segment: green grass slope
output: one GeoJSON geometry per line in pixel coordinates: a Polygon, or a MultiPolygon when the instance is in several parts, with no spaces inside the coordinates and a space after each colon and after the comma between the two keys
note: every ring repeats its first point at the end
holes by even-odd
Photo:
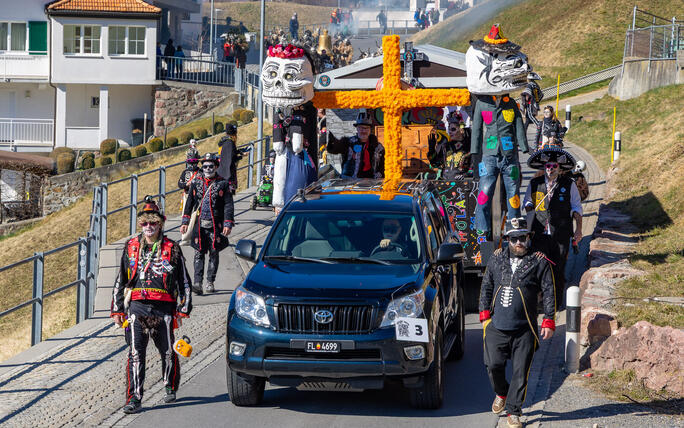
{"type": "MultiPolygon", "coordinates": [[[[294,3],[266,2],[265,16],[266,20],[265,25],[267,31],[269,31],[274,27],[280,27],[288,34],[289,21],[293,14],[293,12],[297,12],[300,26],[300,32],[303,31],[303,26],[307,25],[328,23],[332,9],[328,7],[304,5],[294,3]]],[[[242,2],[216,2],[214,7],[222,10],[217,14],[219,23],[224,24],[227,16],[232,17],[232,25],[236,25],[241,21],[251,31],[259,31],[260,21],[260,2],[252,1],[244,1],[242,2]]],[[[201,13],[205,16],[209,16],[210,2],[204,2],[201,13]]]]}
{"type": "MultiPolygon", "coordinates": [[[[542,87],[554,86],[558,75],[565,81],[621,63],[626,32],[632,21],[633,0],[567,0],[563,1],[528,0],[503,10],[473,30],[462,34],[458,28],[440,30],[431,35],[421,39],[421,43],[429,43],[463,52],[467,50],[469,40],[481,38],[487,33],[493,23],[500,23],[505,36],[521,46],[533,67],[543,78],[542,87]]],[[[653,14],[664,17],[681,16],[684,11],[681,1],[663,0],[651,0],[637,5],[653,14]]]]}
{"type": "Polygon", "coordinates": [[[606,202],[630,214],[641,231],[641,240],[631,261],[634,266],[647,272],[645,276],[618,283],[616,306],[618,318],[622,325],[629,326],[640,320],[646,320],[657,325],[684,328],[684,307],[643,301],[647,297],[684,297],[684,199],[682,169],[684,160],[684,84],[655,89],[633,100],[618,101],[608,96],[590,103],[573,108],[573,118],[582,117],[582,121],[573,124],[567,140],[586,148],[605,171],[610,165],[610,155],[613,106],[617,109],[617,130],[622,132],[622,150],[612,184],[616,191],[606,202]]]}

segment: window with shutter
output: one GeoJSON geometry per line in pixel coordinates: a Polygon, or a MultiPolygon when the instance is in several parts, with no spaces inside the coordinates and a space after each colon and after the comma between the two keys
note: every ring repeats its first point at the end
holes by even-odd
{"type": "Polygon", "coordinates": [[[47,21],[29,21],[29,53],[32,55],[47,55],[47,21]]]}

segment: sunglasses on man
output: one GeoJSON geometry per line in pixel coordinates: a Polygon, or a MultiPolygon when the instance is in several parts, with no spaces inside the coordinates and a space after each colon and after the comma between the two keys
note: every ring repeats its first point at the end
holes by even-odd
{"type": "Polygon", "coordinates": [[[525,243],[526,242],[528,238],[527,235],[522,235],[518,236],[511,236],[509,237],[509,241],[511,244],[515,244],[519,242],[521,243],[525,243]]]}
{"type": "Polygon", "coordinates": [[[215,169],[215,165],[211,164],[204,164],[206,165],[202,165],[202,169],[205,170],[211,170],[215,169]]]}
{"type": "Polygon", "coordinates": [[[546,163],[545,166],[546,169],[553,169],[558,168],[559,164],[558,163],[548,162],[550,163],[546,163]]]}
{"type": "Polygon", "coordinates": [[[149,222],[145,221],[147,222],[142,222],[139,224],[143,227],[145,227],[149,226],[153,227],[159,224],[159,222],[149,222]]]}
{"type": "Polygon", "coordinates": [[[383,232],[388,233],[395,233],[398,231],[399,227],[400,226],[394,225],[386,225],[384,226],[383,227],[383,232]]]}

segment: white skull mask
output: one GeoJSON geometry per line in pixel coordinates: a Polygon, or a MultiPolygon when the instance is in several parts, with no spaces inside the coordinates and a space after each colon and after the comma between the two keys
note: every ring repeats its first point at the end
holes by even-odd
{"type": "Polygon", "coordinates": [[[314,95],[313,80],[313,71],[311,63],[306,57],[294,58],[290,58],[268,57],[264,63],[261,74],[261,79],[263,86],[263,102],[273,107],[288,107],[301,105],[312,99],[314,95]]]}
{"type": "Polygon", "coordinates": [[[470,46],[466,53],[467,85],[469,91],[474,94],[485,95],[502,95],[524,87],[527,82],[527,76],[533,68],[527,63],[527,56],[518,50],[505,53],[490,53],[470,46]]]}

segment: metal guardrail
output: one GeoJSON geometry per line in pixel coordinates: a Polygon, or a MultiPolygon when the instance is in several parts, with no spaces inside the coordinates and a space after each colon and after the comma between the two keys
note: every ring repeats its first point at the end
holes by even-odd
{"type": "Polygon", "coordinates": [[[157,56],[157,78],[161,80],[167,80],[225,86],[235,86],[235,64],[230,62],[226,62],[189,58],[157,56]]]}
{"type": "MultiPolygon", "coordinates": [[[[124,211],[129,210],[129,235],[135,235],[137,226],[137,206],[144,201],[138,197],[138,181],[140,177],[158,173],[158,193],[152,196],[159,199],[160,206],[164,211],[166,204],[166,196],[181,191],[181,189],[166,190],[167,169],[184,164],[184,162],[177,162],[96,186],[93,190],[93,199],[88,232],[85,237],[53,249],[34,253],[31,257],[0,267],[0,274],[9,275],[11,270],[32,262],[32,298],[0,312],[0,319],[28,306],[32,306],[32,322],[31,345],[35,345],[42,341],[44,299],[73,287],[77,287],[76,316],[77,323],[93,317],[99,262],[100,248],[107,244],[108,216],[124,211]],[[77,279],[47,292],[44,291],[45,267],[45,257],[55,254],[78,246],[77,279]],[[110,210],[108,206],[109,201],[108,194],[110,186],[127,181],[130,182],[129,204],[110,210]]],[[[271,136],[239,145],[238,149],[250,148],[246,165],[240,166],[238,170],[248,169],[248,187],[253,186],[256,167],[256,179],[260,180],[261,172],[260,165],[268,158],[271,136]]],[[[66,265],[59,268],[68,268],[66,265]]]]}
{"type": "MultiPolygon", "coordinates": [[[[615,77],[620,72],[622,65],[615,65],[617,66],[610,67],[603,70],[561,83],[559,89],[559,94],[564,94],[577,89],[615,77]]],[[[555,97],[557,90],[557,85],[542,89],[545,99],[555,97]]]]}

